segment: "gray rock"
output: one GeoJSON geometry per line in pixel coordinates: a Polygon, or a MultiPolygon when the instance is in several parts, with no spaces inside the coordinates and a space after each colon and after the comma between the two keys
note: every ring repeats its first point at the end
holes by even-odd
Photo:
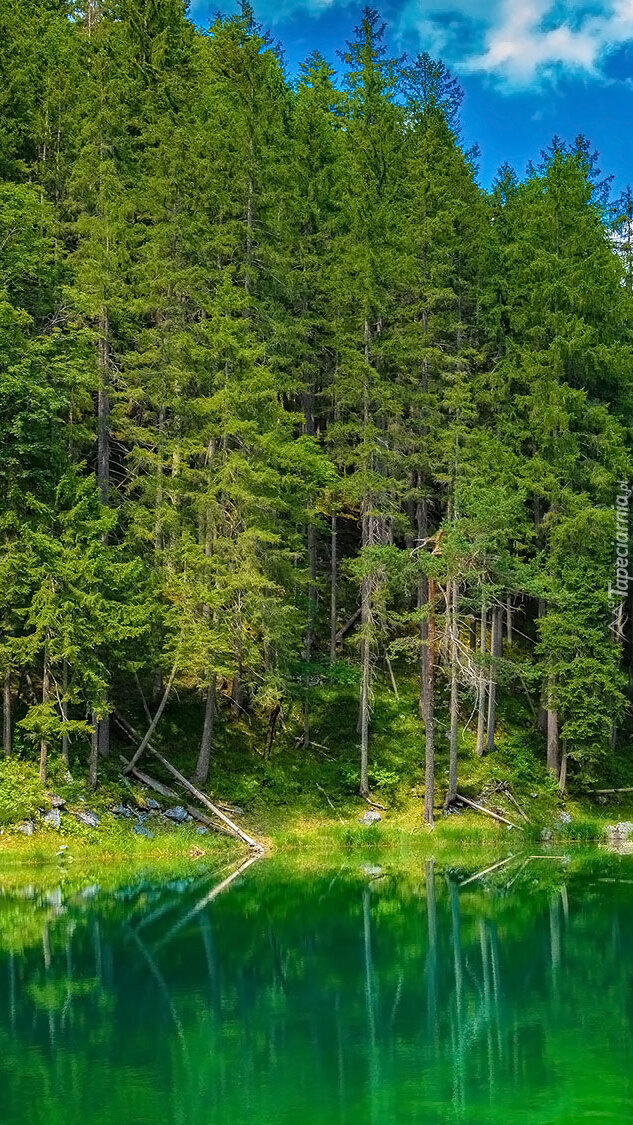
{"type": "Polygon", "coordinates": [[[66,805],[66,800],[57,794],[49,793],[48,797],[52,805],[53,809],[63,809],[66,805]]]}
{"type": "Polygon", "coordinates": [[[548,828],[544,828],[541,833],[541,840],[548,842],[552,840],[553,834],[552,830],[548,828]]]}
{"type": "Polygon", "coordinates": [[[568,824],[572,823],[572,817],[568,812],[562,811],[559,817],[559,822],[562,824],[568,824]]]}
{"type": "Polygon", "coordinates": [[[152,833],[141,823],[135,823],[133,827],[133,832],[137,835],[152,839],[154,838],[152,833]]]}
{"type": "Polygon", "coordinates": [[[17,830],[23,834],[27,836],[32,836],[35,831],[35,826],[33,821],[28,820],[17,826],[17,830]]]}
{"type": "Polygon", "coordinates": [[[61,816],[59,807],[55,807],[43,816],[43,823],[52,828],[59,829],[61,822],[61,816]]]}
{"type": "Polygon", "coordinates": [[[633,823],[629,822],[619,822],[615,824],[607,826],[606,829],[607,836],[612,840],[623,841],[628,840],[633,832],[633,823]]]}
{"type": "Polygon", "coordinates": [[[607,797],[603,795],[598,795],[596,798],[597,803],[601,805],[606,805],[607,803],[607,797]]]}
{"type": "Polygon", "coordinates": [[[122,804],[119,804],[112,809],[114,816],[129,819],[132,814],[130,808],[122,804]]]}
{"type": "Polygon", "coordinates": [[[196,830],[196,834],[200,835],[204,835],[209,834],[209,830],[206,826],[202,825],[199,825],[196,830]]]}
{"type": "Polygon", "coordinates": [[[370,825],[378,822],[382,819],[380,815],[377,811],[373,810],[368,810],[362,815],[364,816],[358,818],[359,822],[366,825],[370,825]]]}
{"type": "Polygon", "coordinates": [[[161,809],[161,805],[154,799],[148,796],[145,800],[145,808],[152,811],[158,811],[161,809]]]}
{"type": "Polygon", "coordinates": [[[98,827],[99,823],[99,818],[95,812],[87,808],[85,811],[76,812],[75,815],[76,819],[81,823],[89,827],[94,828],[98,827]]]}
{"type": "Polygon", "coordinates": [[[184,807],[179,806],[178,806],[165,810],[163,815],[167,818],[177,823],[184,823],[189,819],[189,815],[184,807]]]}
{"type": "Polygon", "coordinates": [[[382,874],[382,867],[369,864],[361,866],[361,871],[365,874],[369,876],[378,876],[382,874]]]}

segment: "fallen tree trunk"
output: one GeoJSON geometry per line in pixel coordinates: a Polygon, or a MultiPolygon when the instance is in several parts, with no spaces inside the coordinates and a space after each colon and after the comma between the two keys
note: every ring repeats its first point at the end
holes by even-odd
{"type": "Polygon", "coordinates": [[[519,830],[523,830],[522,827],[515,824],[506,818],[463,796],[458,793],[455,798],[476,810],[481,812],[490,817],[511,827],[519,830]]]}
{"type": "Polygon", "coordinates": [[[622,788],[612,788],[598,789],[592,790],[596,794],[601,794],[624,793],[633,792],[633,787],[624,787],[622,788]]]}
{"type": "MultiPolygon", "coordinates": [[[[135,767],[130,771],[141,783],[157,792],[169,800],[179,800],[177,794],[168,786],[135,767]]],[[[186,811],[195,819],[210,829],[224,835],[234,836],[225,826],[216,823],[194,806],[185,804],[186,811]]],[[[128,766],[128,760],[122,755],[120,756],[124,766],[128,766]]]]}
{"type": "MultiPolygon", "coordinates": [[[[217,819],[227,826],[231,833],[242,841],[249,847],[261,852],[265,850],[263,845],[250,836],[225,814],[202,793],[161,754],[147,742],[146,748],[183,787],[188,792],[200,803],[210,810],[217,819]]],[[[138,738],[138,733],[119,713],[115,712],[116,719],[123,731],[131,738],[138,738]]]]}
{"type": "Polygon", "coordinates": [[[149,741],[153,734],[163,713],[169,697],[176,673],[178,656],[174,662],[168,682],[157,710],[146,732],[126,768],[126,772],[131,772],[145,750],[149,745],[149,741]]]}

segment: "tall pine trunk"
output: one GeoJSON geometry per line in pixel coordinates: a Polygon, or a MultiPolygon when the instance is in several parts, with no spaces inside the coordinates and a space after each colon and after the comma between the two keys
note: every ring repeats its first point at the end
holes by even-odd
{"type": "Polygon", "coordinates": [[[210,669],[206,695],[205,710],[203,729],[197,762],[193,777],[194,783],[200,786],[205,785],[208,779],[216,712],[216,669],[210,669]]]}
{"type": "MultiPolygon", "coordinates": [[[[45,642],[43,661],[42,690],[42,704],[48,703],[50,695],[50,668],[48,648],[48,635],[45,642]]],[[[49,745],[46,736],[43,736],[40,742],[40,753],[39,774],[40,784],[45,785],[47,778],[48,755],[49,745]]]]}
{"type": "Polygon", "coordinates": [[[450,650],[451,672],[449,756],[449,777],[448,788],[444,804],[445,809],[454,801],[457,794],[457,767],[458,721],[458,617],[457,613],[458,597],[458,584],[456,579],[451,584],[450,617],[450,650]]]}
{"type": "Polygon", "coordinates": [[[11,710],[12,699],[11,698],[11,674],[9,668],[4,672],[3,685],[3,750],[5,757],[10,756],[12,751],[12,733],[11,710]]]}
{"type": "Polygon", "coordinates": [[[486,700],[485,659],[487,644],[487,610],[485,596],[485,587],[482,580],[482,597],[480,631],[480,654],[481,662],[478,680],[478,713],[476,747],[476,753],[479,757],[483,756],[484,748],[486,709],[486,700]]]}
{"type": "Polygon", "coordinates": [[[551,678],[547,688],[548,694],[547,721],[547,767],[558,779],[560,770],[558,732],[558,713],[551,705],[552,682],[551,678]]]}
{"type": "Polygon", "coordinates": [[[334,511],[331,517],[331,532],[330,541],[331,545],[330,562],[330,659],[333,664],[337,657],[337,571],[338,567],[337,550],[337,517],[334,511]]]}
{"type": "MultiPolygon", "coordinates": [[[[65,658],[63,662],[62,679],[62,694],[61,711],[64,724],[68,721],[68,704],[67,700],[68,684],[68,663],[65,658]]],[[[69,739],[67,731],[64,726],[61,748],[62,759],[66,767],[69,768],[69,739]]]]}
{"type": "Polygon", "coordinates": [[[494,748],[496,719],[496,671],[495,662],[501,654],[501,640],[502,610],[500,606],[495,606],[492,611],[491,618],[491,658],[488,694],[487,739],[486,748],[488,753],[492,752],[494,748]]]}
{"type": "Polygon", "coordinates": [[[100,723],[93,711],[92,718],[92,726],[90,750],[88,784],[90,788],[95,789],[97,785],[98,769],[99,740],[99,729],[100,723]]]}

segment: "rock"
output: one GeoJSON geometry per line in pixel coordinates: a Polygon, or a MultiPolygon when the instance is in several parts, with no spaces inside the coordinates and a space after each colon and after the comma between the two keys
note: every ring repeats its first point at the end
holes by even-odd
{"type": "Polygon", "coordinates": [[[568,824],[572,823],[572,818],[570,814],[564,811],[560,815],[559,819],[559,823],[564,824],[568,824]]]}
{"type": "Polygon", "coordinates": [[[154,838],[152,833],[141,823],[135,823],[133,828],[133,832],[137,835],[152,839],[154,838]]]}
{"type": "Polygon", "coordinates": [[[382,867],[369,864],[361,865],[361,871],[366,875],[374,877],[378,876],[382,874],[382,867]]]}
{"type": "Polygon", "coordinates": [[[89,827],[94,828],[98,827],[99,823],[99,818],[95,812],[87,808],[85,811],[76,812],[74,815],[79,822],[89,827]]]}
{"type": "Polygon", "coordinates": [[[54,810],[55,809],[63,809],[66,805],[66,800],[57,794],[49,793],[47,795],[54,810]]]}
{"type": "Polygon", "coordinates": [[[61,816],[59,807],[54,807],[53,809],[44,815],[42,819],[43,823],[52,828],[59,829],[61,822],[61,816]]]}
{"type": "Polygon", "coordinates": [[[120,805],[115,806],[112,811],[114,816],[129,819],[132,814],[130,808],[122,804],[118,804],[120,805]]]}
{"type": "Polygon", "coordinates": [[[544,828],[541,833],[541,840],[547,842],[551,841],[553,837],[553,833],[551,829],[547,828],[544,828]]]}
{"type": "Polygon", "coordinates": [[[35,830],[35,826],[33,821],[28,820],[17,826],[17,830],[23,834],[30,837],[34,834],[35,830]]]}
{"type": "Polygon", "coordinates": [[[370,825],[378,822],[382,819],[380,815],[377,811],[373,810],[368,810],[362,815],[364,816],[358,818],[359,823],[370,825]]]}
{"type": "Polygon", "coordinates": [[[601,805],[606,805],[607,803],[607,797],[604,795],[598,795],[596,798],[597,803],[601,805]]]}
{"type": "Polygon", "coordinates": [[[145,808],[152,811],[158,811],[161,809],[161,805],[156,800],[151,797],[145,797],[145,808]]]}
{"type": "Polygon", "coordinates": [[[196,834],[200,835],[204,835],[209,834],[209,830],[206,826],[202,825],[199,825],[196,830],[196,834]]]}
{"type": "Polygon", "coordinates": [[[606,834],[610,840],[620,842],[628,840],[633,832],[633,823],[629,822],[618,822],[617,824],[606,826],[606,834]]]}
{"type": "Polygon", "coordinates": [[[176,822],[177,823],[184,823],[189,819],[189,815],[184,807],[180,806],[177,806],[172,808],[165,810],[163,815],[167,818],[176,822]]]}

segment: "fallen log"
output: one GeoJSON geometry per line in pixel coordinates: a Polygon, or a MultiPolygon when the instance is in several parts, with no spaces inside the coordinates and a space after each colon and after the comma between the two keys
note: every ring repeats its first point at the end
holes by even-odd
{"type": "Polygon", "coordinates": [[[361,615],[361,607],[359,607],[343,626],[336,632],[336,643],[339,644],[359,619],[361,615]]]}
{"type": "MultiPolygon", "coordinates": [[[[131,773],[144,785],[154,790],[167,799],[178,801],[178,795],[173,790],[137,767],[133,767],[131,773]]],[[[211,830],[233,837],[232,833],[224,826],[216,823],[194,806],[186,804],[185,808],[189,815],[211,830]]],[[[126,767],[129,761],[121,754],[121,760],[126,767]]]]}
{"type": "Polygon", "coordinates": [[[624,787],[622,788],[612,788],[596,789],[592,793],[599,794],[628,793],[633,792],[633,787],[624,787]]]}
{"type": "Polygon", "coordinates": [[[505,794],[515,807],[524,820],[528,823],[531,823],[530,819],[521,807],[512,793],[508,789],[505,790],[505,794]]]}
{"type": "Polygon", "coordinates": [[[490,817],[511,827],[519,830],[523,830],[521,826],[515,824],[506,818],[463,796],[458,793],[455,799],[460,801],[476,810],[481,812],[490,817]]]}
{"type": "MultiPolygon", "coordinates": [[[[156,749],[147,743],[146,748],[180,784],[188,792],[201,804],[210,810],[215,818],[223,823],[229,829],[231,834],[243,841],[248,847],[262,853],[265,849],[262,844],[250,836],[225,814],[199,790],[156,749]]],[[[139,734],[119,713],[114,711],[115,719],[120,727],[130,738],[137,739],[139,734]]]]}

